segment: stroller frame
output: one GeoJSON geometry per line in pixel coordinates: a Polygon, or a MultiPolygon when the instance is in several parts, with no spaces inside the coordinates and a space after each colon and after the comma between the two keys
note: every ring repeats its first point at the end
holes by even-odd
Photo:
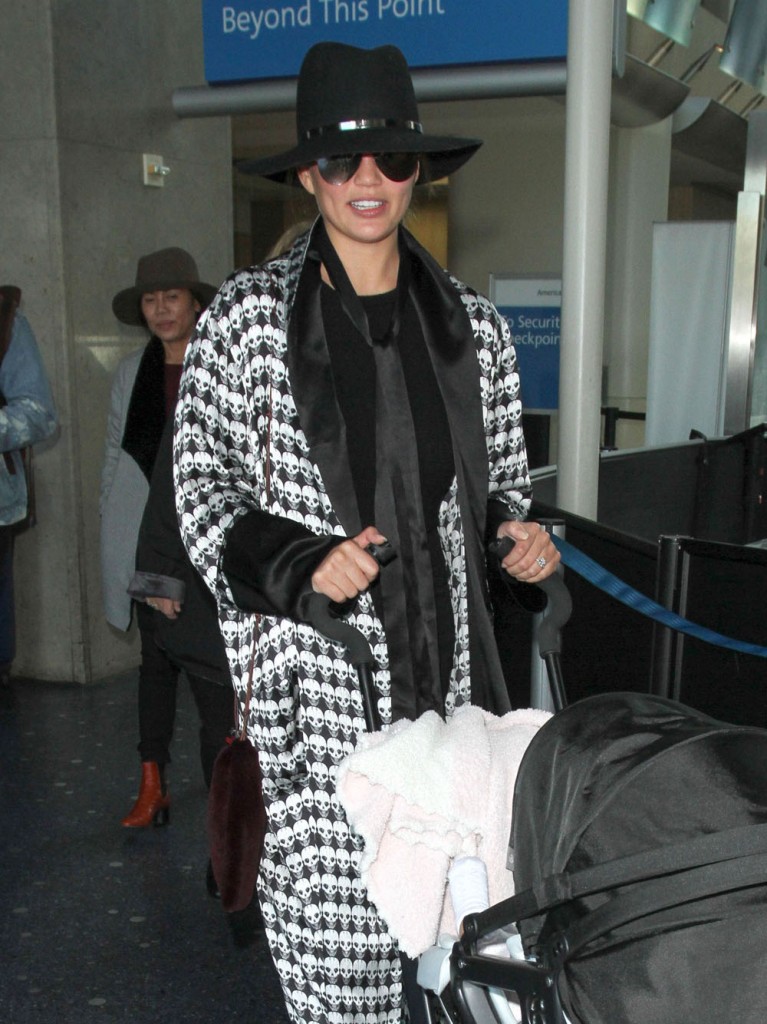
{"type": "Polygon", "coordinates": [[[550,968],[528,960],[512,959],[482,954],[468,947],[465,938],[454,943],[450,952],[436,947],[422,955],[422,962],[434,954],[441,954],[440,980],[423,988],[429,1024],[514,1024],[518,1019],[511,1011],[507,994],[514,993],[524,1024],[565,1024],[566,1020],[560,1000],[557,983],[560,965],[550,968]]]}
{"type": "MultiPolygon", "coordinates": [[[[450,959],[450,988],[454,1005],[441,1001],[441,1005],[452,1024],[497,1024],[498,1015],[484,1016],[477,991],[514,992],[518,998],[524,1024],[565,1024],[566,1019],[559,994],[559,976],[569,956],[610,930],[679,903],[762,883],[767,874],[767,824],[735,827],[684,842],[611,861],[569,876],[552,876],[536,891],[529,889],[464,920],[464,936],[454,944],[450,959]],[[582,918],[565,932],[557,931],[532,949],[533,960],[509,959],[482,954],[477,947],[481,939],[509,923],[532,917],[576,898],[608,891],[639,881],[647,882],[641,892],[617,895],[605,905],[582,918]]],[[[497,999],[484,1001],[497,1007],[497,999]]]]}
{"type": "MultiPolygon", "coordinates": [[[[577,963],[580,952],[626,925],[636,925],[650,935],[655,925],[644,918],[684,905],[745,890],[765,888],[767,875],[767,820],[759,824],[738,824],[668,844],[626,853],[575,872],[552,873],[529,882],[531,886],[481,912],[463,918],[463,935],[449,947],[435,946],[421,954],[418,977],[429,1024],[515,1024],[568,1024],[567,963],[577,963]],[[496,956],[484,943],[496,943],[501,932],[516,924],[528,935],[527,956],[496,956]],[[530,927],[550,911],[590,896],[606,897],[571,919],[555,917],[541,933],[530,935],[530,927]]],[[[550,601],[537,623],[538,652],[548,671],[551,698],[557,712],[564,710],[566,699],[559,661],[559,631],[570,615],[570,595],[557,573],[543,583],[550,601]]],[[[330,639],[346,644],[359,675],[368,730],[380,729],[372,681],[372,655],[360,633],[331,614],[326,602],[318,610],[313,624],[330,639]]],[[[714,985],[725,984],[727,969],[713,971],[714,985]]],[[[738,733],[758,733],[763,741],[763,730],[733,727],[738,733]]],[[[490,549],[502,559],[504,550],[496,543],[490,549]]]]}
{"type": "Polygon", "coordinates": [[[452,1011],[442,998],[439,1002],[453,1024],[462,1024],[467,1021],[477,1024],[497,1024],[499,1017],[497,1000],[492,998],[494,993],[514,992],[518,998],[524,1024],[563,1024],[565,1019],[558,992],[559,965],[554,970],[529,961],[485,956],[465,952],[460,942],[455,944],[450,959],[451,976],[450,991],[454,1004],[452,1011]]]}
{"type": "Polygon", "coordinates": [[[514,993],[519,1007],[523,1024],[567,1024],[559,996],[558,977],[568,953],[567,939],[558,934],[535,950],[535,960],[503,957],[480,952],[478,946],[481,938],[507,925],[509,921],[508,909],[515,897],[511,897],[481,913],[467,916],[462,937],[440,956],[441,951],[436,947],[421,956],[422,962],[435,954],[434,964],[429,965],[430,982],[424,989],[428,1021],[433,1024],[514,1024],[518,1019],[510,1010],[507,993],[514,993]]]}
{"type": "MultiPolygon", "coordinates": [[[[470,932],[476,934],[477,914],[465,919],[473,928],[464,932],[463,940],[455,944],[450,955],[450,984],[438,991],[421,987],[429,1024],[437,1024],[434,1009],[436,1005],[449,1024],[514,1024],[511,1015],[505,1018],[500,1003],[492,998],[484,999],[478,983],[499,990],[513,988],[508,983],[510,969],[515,979],[513,989],[520,997],[524,1024],[565,1024],[556,982],[561,960],[554,966],[539,966],[528,961],[484,957],[471,948],[470,932]]],[[[322,595],[310,594],[307,608],[309,621],[326,638],[346,646],[360,683],[367,731],[378,731],[381,727],[372,675],[374,661],[371,649],[363,636],[342,618],[342,610],[322,595]]],[[[572,611],[571,596],[560,574],[554,574],[537,585],[547,596],[546,606],[538,617],[537,640],[540,657],[546,667],[552,700],[557,712],[567,704],[560,664],[561,631],[572,611]]],[[[509,537],[488,544],[488,551],[500,563],[514,544],[509,537]]],[[[394,556],[394,552],[385,544],[368,546],[367,550],[384,567],[394,556]]],[[[545,523],[550,530],[561,521],[551,520],[545,523]]],[[[489,913],[506,904],[499,904],[484,913],[489,913]]],[[[547,964],[551,958],[546,952],[543,959],[547,964]]]]}

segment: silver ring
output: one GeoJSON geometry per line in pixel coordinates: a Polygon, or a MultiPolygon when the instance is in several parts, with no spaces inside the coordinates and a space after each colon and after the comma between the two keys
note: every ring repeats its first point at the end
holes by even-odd
{"type": "Polygon", "coordinates": [[[546,558],[542,556],[539,556],[536,560],[537,563],[541,569],[545,568],[545,567],[547,563],[546,558]]]}

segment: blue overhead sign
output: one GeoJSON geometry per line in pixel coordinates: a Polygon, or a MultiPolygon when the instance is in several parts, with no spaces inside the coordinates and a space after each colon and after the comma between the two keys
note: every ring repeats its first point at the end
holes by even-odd
{"type": "Polygon", "coordinates": [[[203,26],[206,80],[215,83],[297,76],[305,52],[316,42],[328,39],[368,48],[392,42],[401,49],[411,67],[551,60],[564,60],[566,53],[568,0],[264,0],[225,3],[220,0],[203,0],[203,26]]]}

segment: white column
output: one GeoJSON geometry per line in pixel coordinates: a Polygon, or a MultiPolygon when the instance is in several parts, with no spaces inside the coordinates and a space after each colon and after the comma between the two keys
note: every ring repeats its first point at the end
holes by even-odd
{"type": "MultiPolygon", "coordinates": [[[[654,223],[667,221],[671,140],[671,118],[646,127],[611,129],[610,192],[608,207],[605,329],[603,362],[607,368],[605,402],[626,411],[646,412],[654,223]]],[[[623,420],[616,427],[618,448],[636,447],[644,443],[644,426],[643,422],[623,420]]]]}
{"type": "Polygon", "coordinates": [[[597,517],[602,359],[604,326],[606,229],[612,53],[613,0],[570,0],[569,11],[566,127],[565,199],[560,387],[560,411],[557,503],[560,507],[587,517],[597,517]]]}

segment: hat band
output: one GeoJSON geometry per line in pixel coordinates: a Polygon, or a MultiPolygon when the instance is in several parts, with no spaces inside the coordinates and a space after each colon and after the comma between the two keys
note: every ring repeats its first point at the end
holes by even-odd
{"type": "Polygon", "coordinates": [[[388,129],[404,129],[411,132],[422,133],[423,129],[421,123],[413,121],[400,121],[380,118],[382,119],[368,119],[341,121],[335,124],[309,129],[303,134],[306,140],[316,137],[338,132],[387,128],[388,129]]]}

